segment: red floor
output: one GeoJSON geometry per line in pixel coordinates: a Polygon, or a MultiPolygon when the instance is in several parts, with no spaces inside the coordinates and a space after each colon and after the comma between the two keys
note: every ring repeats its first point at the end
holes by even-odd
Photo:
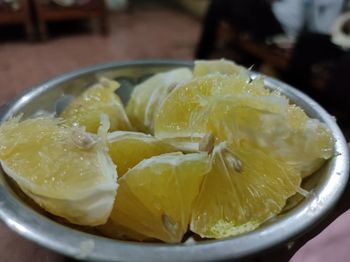
{"type": "Polygon", "coordinates": [[[191,59],[193,55],[193,50],[200,32],[200,22],[186,13],[178,10],[174,10],[161,7],[146,7],[146,9],[136,9],[131,15],[124,12],[111,14],[110,20],[111,32],[110,36],[105,38],[95,33],[75,35],[65,35],[58,37],[53,36],[48,41],[30,43],[25,41],[19,42],[0,42],[0,104],[4,103],[21,91],[49,78],[59,74],[93,64],[115,61],[159,58],[184,59],[191,59]]]}

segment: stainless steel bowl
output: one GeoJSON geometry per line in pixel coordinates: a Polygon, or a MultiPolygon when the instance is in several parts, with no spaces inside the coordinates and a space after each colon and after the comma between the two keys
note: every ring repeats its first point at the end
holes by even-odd
{"type": "MultiPolygon", "coordinates": [[[[328,114],[324,109],[309,97],[297,90],[279,81],[266,77],[265,81],[267,86],[272,89],[278,89],[306,111],[309,116],[320,119],[329,127],[336,140],[335,149],[338,154],[324,165],[322,169],[308,180],[305,186],[312,189],[311,194],[291,209],[252,232],[242,235],[221,240],[212,240],[175,245],[156,243],[140,243],[114,240],[82,232],[62,225],[40,214],[32,209],[19,198],[9,184],[4,173],[0,172],[0,217],[6,225],[19,234],[43,246],[72,257],[101,261],[202,261],[228,259],[237,259],[261,252],[274,246],[283,244],[292,239],[305,233],[315,224],[319,222],[336,203],[340,197],[347,183],[349,167],[349,160],[347,144],[333,117],[328,114]]],[[[0,120],[4,121],[12,116],[24,112],[24,118],[45,112],[59,112],[69,100],[81,92],[85,88],[96,81],[101,75],[117,79],[123,84],[119,94],[126,102],[133,85],[148,75],[182,66],[192,67],[191,62],[167,61],[145,61],[143,62],[113,63],[95,66],[70,73],[60,76],[34,87],[16,98],[2,108],[0,114],[0,120]]],[[[258,74],[252,73],[253,78],[258,74]]]]}

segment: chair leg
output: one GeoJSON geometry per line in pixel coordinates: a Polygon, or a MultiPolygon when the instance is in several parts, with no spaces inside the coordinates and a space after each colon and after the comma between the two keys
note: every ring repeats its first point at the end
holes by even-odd
{"type": "Polygon", "coordinates": [[[43,41],[47,40],[48,36],[47,28],[46,23],[44,20],[39,20],[38,25],[40,39],[43,41]]]}
{"type": "Polygon", "coordinates": [[[47,39],[48,37],[48,33],[46,24],[45,9],[42,5],[42,4],[41,0],[30,0],[32,1],[34,10],[36,14],[37,26],[38,31],[39,35],[39,39],[43,41],[47,39]]]}
{"type": "Polygon", "coordinates": [[[106,36],[110,35],[109,34],[109,26],[107,20],[105,16],[105,14],[103,14],[98,18],[99,28],[101,35],[106,36]]]}
{"type": "Polygon", "coordinates": [[[100,31],[100,32],[103,36],[107,36],[109,33],[109,27],[108,20],[107,15],[108,17],[106,3],[105,1],[107,0],[100,0],[98,19],[98,24],[100,31]]]}
{"type": "Polygon", "coordinates": [[[134,13],[135,7],[133,2],[135,1],[129,0],[127,2],[127,7],[126,9],[129,14],[130,14],[134,13]]]}
{"type": "Polygon", "coordinates": [[[23,0],[25,1],[21,1],[22,7],[23,20],[23,24],[25,29],[25,31],[27,38],[29,41],[34,40],[34,31],[33,18],[31,10],[31,6],[29,0],[23,0]]]}
{"type": "Polygon", "coordinates": [[[25,25],[25,30],[28,41],[30,41],[34,40],[34,30],[33,26],[31,22],[26,22],[25,25]]]}

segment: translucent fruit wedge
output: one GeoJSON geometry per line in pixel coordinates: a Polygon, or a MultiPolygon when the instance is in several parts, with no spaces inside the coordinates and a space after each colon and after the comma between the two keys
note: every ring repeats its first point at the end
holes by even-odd
{"type": "Polygon", "coordinates": [[[232,61],[221,59],[219,60],[197,60],[195,61],[195,65],[193,71],[193,76],[195,77],[199,77],[209,75],[207,74],[217,73],[229,75],[244,75],[248,78],[249,76],[248,71],[243,67],[238,65],[232,61]]]}
{"type": "Polygon", "coordinates": [[[212,169],[204,178],[200,192],[194,204],[190,229],[201,236],[209,238],[220,238],[237,235],[243,233],[253,230],[268,219],[280,213],[288,198],[296,193],[299,187],[301,180],[300,174],[281,161],[274,158],[254,145],[246,141],[236,144],[230,144],[226,142],[222,142],[215,147],[212,154],[212,169]]]}
{"type": "Polygon", "coordinates": [[[20,123],[18,118],[13,119],[1,125],[0,130],[0,158],[3,169],[19,186],[25,193],[43,208],[54,215],[62,217],[75,224],[93,226],[105,223],[108,218],[113,206],[117,188],[115,167],[107,153],[106,147],[96,135],[89,134],[78,128],[64,127],[60,120],[48,117],[24,120],[20,123]]]}
{"type": "Polygon", "coordinates": [[[194,79],[188,83],[181,86],[176,89],[166,98],[161,106],[157,117],[155,121],[155,136],[162,139],[166,139],[170,142],[177,146],[182,145],[186,151],[186,139],[189,143],[198,141],[208,132],[207,128],[208,116],[212,105],[216,98],[225,96],[231,94],[238,94],[243,92],[255,95],[265,95],[270,93],[265,89],[262,79],[254,79],[251,83],[245,75],[239,75],[235,76],[220,74],[216,73],[194,79]]]}
{"type": "Polygon", "coordinates": [[[212,132],[221,141],[238,141],[242,139],[247,139],[264,148],[276,156],[284,160],[297,169],[305,176],[312,174],[328,159],[334,155],[333,138],[324,124],[317,120],[309,118],[301,108],[291,104],[288,99],[276,91],[272,92],[265,87],[263,78],[257,78],[248,83],[243,74],[235,76],[220,74],[210,74],[203,77],[199,77],[178,88],[166,98],[161,107],[155,122],[155,136],[183,150],[189,151],[198,149],[199,141],[208,133],[212,132]]]}
{"type": "Polygon", "coordinates": [[[118,180],[120,186],[118,190],[118,195],[108,223],[100,228],[104,233],[110,236],[119,238],[121,233],[128,238],[142,240],[148,238],[157,239],[169,243],[175,243],[180,242],[187,231],[191,216],[193,202],[199,191],[202,180],[210,168],[208,155],[205,153],[184,154],[180,153],[169,153],[147,159],[141,162],[129,171],[118,180]]]}
{"type": "Polygon", "coordinates": [[[179,68],[163,73],[158,73],[135,87],[132,93],[126,109],[128,115],[133,126],[134,126],[140,131],[147,133],[153,134],[154,128],[154,119],[163,100],[175,87],[192,79],[192,72],[187,68],[179,68]]]}
{"type": "Polygon", "coordinates": [[[272,155],[282,160],[300,172],[304,176],[310,175],[315,171],[323,164],[325,160],[331,158],[334,154],[334,140],[330,132],[325,125],[316,119],[311,119],[306,115],[302,109],[294,105],[290,105],[285,97],[274,94],[267,96],[255,97],[242,94],[218,99],[212,108],[208,119],[208,129],[221,141],[234,141],[239,142],[244,140],[248,140],[267,151],[272,155]]]}
{"type": "Polygon", "coordinates": [[[100,124],[100,115],[103,113],[107,115],[110,121],[110,131],[119,130],[132,130],[132,127],[119,97],[114,92],[119,88],[119,84],[115,81],[105,78],[101,78],[98,84],[96,84],[89,88],[69,104],[64,110],[61,115],[68,125],[75,125],[84,126],[88,132],[96,133],[100,124]]]}
{"type": "Polygon", "coordinates": [[[163,142],[150,135],[138,132],[126,131],[116,131],[108,134],[108,141],[109,153],[114,163],[117,167],[119,178],[123,175],[131,168],[143,160],[151,157],[163,154],[177,151],[177,149],[171,145],[163,142]]]}

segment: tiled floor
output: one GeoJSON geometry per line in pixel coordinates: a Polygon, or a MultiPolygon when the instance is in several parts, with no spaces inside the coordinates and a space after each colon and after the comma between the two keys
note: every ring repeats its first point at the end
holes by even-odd
{"type": "Polygon", "coordinates": [[[119,60],[149,59],[156,58],[191,59],[193,55],[193,50],[198,38],[200,30],[200,22],[183,11],[164,7],[145,7],[136,10],[132,13],[120,12],[110,15],[111,35],[105,38],[95,33],[86,33],[75,35],[68,34],[58,37],[53,35],[48,41],[31,43],[25,41],[5,42],[0,42],[0,104],[4,103],[9,99],[24,89],[28,88],[37,83],[59,74],[93,64],[102,63],[119,60]]]}

